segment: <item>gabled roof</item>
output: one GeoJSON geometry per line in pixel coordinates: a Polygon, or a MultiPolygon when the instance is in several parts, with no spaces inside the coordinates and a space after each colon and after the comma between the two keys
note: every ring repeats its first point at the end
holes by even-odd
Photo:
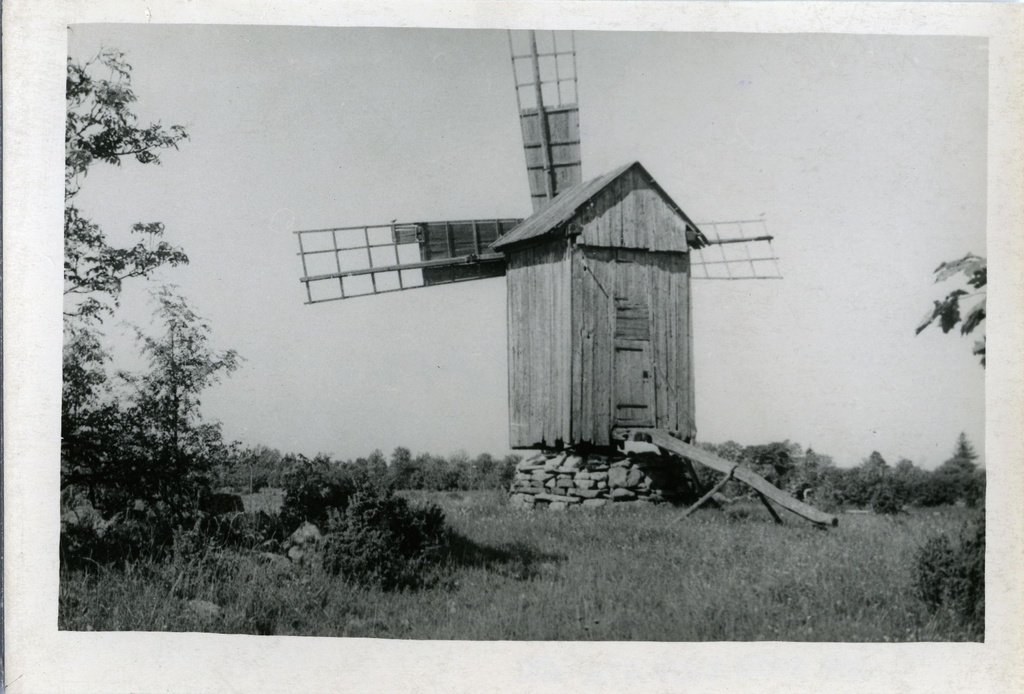
{"type": "Polygon", "coordinates": [[[577,185],[559,194],[546,206],[526,219],[511,231],[494,242],[492,246],[495,250],[500,250],[529,241],[558,233],[561,227],[572,218],[581,207],[588,203],[608,186],[628,171],[636,169],[647,182],[655,189],[665,202],[687,225],[687,234],[689,245],[698,249],[707,244],[707,239],[692,221],[651,176],[639,162],[634,162],[619,167],[598,177],[577,185]]]}

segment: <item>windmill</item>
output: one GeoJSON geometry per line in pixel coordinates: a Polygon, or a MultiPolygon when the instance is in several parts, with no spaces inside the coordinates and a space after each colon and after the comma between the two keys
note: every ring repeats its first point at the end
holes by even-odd
{"type": "MultiPolygon", "coordinates": [[[[308,304],[502,276],[508,277],[510,447],[521,449],[608,451],[627,438],[645,440],[682,457],[691,489],[701,489],[688,460],[695,460],[751,485],[769,508],[767,497],[815,522],[834,525],[834,519],[788,496],[761,478],[692,446],[695,435],[690,279],[759,279],[780,278],[764,219],[695,224],[639,162],[629,163],[584,182],[582,177],[575,38],[571,32],[509,32],[509,44],[533,215],[527,219],[507,218],[380,224],[296,231],[308,304]]],[[[577,472],[540,463],[541,473],[528,464],[520,472],[548,486],[526,484],[539,499],[577,472]]],[[[580,488],[576,501],[601,501],[598,491],[580,488]]],[[[567,465],[565,453],[551,458],[567,465]]]]}

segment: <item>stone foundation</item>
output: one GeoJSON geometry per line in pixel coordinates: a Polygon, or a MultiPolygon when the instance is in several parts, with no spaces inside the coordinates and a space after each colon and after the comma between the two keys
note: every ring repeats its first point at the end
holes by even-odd
{"type": "Polygon", "coordinates": [[[525,508],[547,507],[551,510],[564,510],[571,507],[594,508],[623,503],[687,503],[697,498],[687,477],[682,462],[677,458],[658,454],[602,450],[598,452],[546,451],[519,462],[510,490],[510,502],[514,507],[525,508]]]}

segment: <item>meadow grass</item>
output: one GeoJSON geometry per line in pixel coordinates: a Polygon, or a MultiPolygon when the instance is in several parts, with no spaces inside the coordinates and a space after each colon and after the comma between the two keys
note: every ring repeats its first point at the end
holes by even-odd
{"type": "Polygon", "coordinates": [[[630,505],[555,513],[512,510],[499,492],[458,493],[407,493],[410,500],[438,502],[457,537],[436,582],[424,590],[390,593],[352,586],[314,566],[296,567],[261,561],[257,556],[214,550],[190,563],[174,562],[141,564],[90,571],[62,571],[59,616],[61,629],[198,631],[419,639],[519,640],[772,641],[850,641],[867,642],[977,639],[947,613],[931,614],[913,592],[914,556],[928,537],[942,532],[955,537],[970,512],[963,509],[915,512],[894,517],[843,515],[839,529],[821,530],[791,515],[778,527],[759,504],[740,502],[726,509],[707,509],[680,520],[681,508],[630,505]],[[207,600],[223,608],[216,618],[197,614],[188,606],[191,600],[207,600]]]}

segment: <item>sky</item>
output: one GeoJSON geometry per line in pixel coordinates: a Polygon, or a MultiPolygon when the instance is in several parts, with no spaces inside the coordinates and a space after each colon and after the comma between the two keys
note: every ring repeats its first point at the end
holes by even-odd
{"type": "MultiPolygon", "coordinates": [[[[102,47],[123,49],[131,65],[140,120],[186,125],[192,138],[156,166],[92,167],[77,202],[116,241],[125,242],[134,221],[163,221],[167,239],[188,251],[190,265],[159,272],[158,280],[173,283],[212,324],[214,345],[239,350],[243,367],[203,396],[204,414],[222,422],[225,437],[293,452],[351,458],[404,445],[416,452],[509,452],[505,278],[306,306],[295,229],[410,221],[528,216],[530,208],[506,32],[482,30],[353,29],[172,25],[77,25],[69,30],[69,56],[86,60],[102,47]]],[[[928,469],[948,458],[961,431],[984,453],[984,372],[971,352],[974,337],[913,330],[933,302],[954,287],[933,283],[933,270],[943,261],[986,250],[987,46],[983,39],[951,37],[576,32],[584,179],[637,159],[693,220],[766,218],[784,280],[693,283],[697,439],[755,444],[789,439],[852,466],[876,450],[893,463],[903,456],[928,469]]],[[[106,323],[106,335],[123,363],[131,364],[131,323],[147,324],[146,283],[127,284],[117,320],[106,323]]]]}

